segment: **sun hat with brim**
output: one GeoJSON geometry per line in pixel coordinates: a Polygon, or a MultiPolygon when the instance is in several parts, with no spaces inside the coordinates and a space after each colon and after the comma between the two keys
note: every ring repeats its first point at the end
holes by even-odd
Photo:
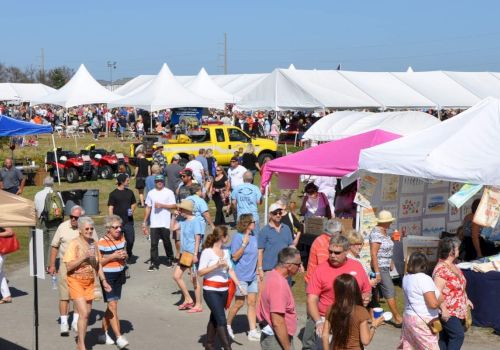
{"type": "Polygon", "coordinates": [[[163,144],[160,142],[156,142],[152,145],[154,145],[154,147],[159,148],[159,147],[163,147],[163,144]]]}
{"type": "Polygon", "coordinates": [[[178,206],[178,209],[182,209],[188,211],[192,213],[194,208],[193,202],[190,200],[182,200],[178,206]]]}
{"type": "Polygon", "coordinates": [[[395,221],[395,219],[390,212],[386,210],[383,210],[379,212],[377,218],[377,223],[389,223],[395,221]]]}

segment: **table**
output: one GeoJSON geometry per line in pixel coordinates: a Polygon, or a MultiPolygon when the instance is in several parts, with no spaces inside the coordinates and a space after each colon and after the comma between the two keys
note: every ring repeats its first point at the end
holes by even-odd
{"type": "Polygon", "coordinates": [[[474,308],[472,311],[473,325],[481,327],[490,327],[494,328],[496,333],[500,335],[500,272],[492,271],[485,273],[481,273],[470,270],[462,270],[467,281],[467,292],[469,299],[474,303],[474,308]]]}

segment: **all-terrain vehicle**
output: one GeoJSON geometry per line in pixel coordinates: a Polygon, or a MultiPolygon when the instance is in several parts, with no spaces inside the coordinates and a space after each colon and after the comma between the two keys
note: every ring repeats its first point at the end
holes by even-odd
{"type": "Polygon", "coordinates": [[[120,153],[117,153],[113,151],[108,151],[104,149],[96,149],[93,143],[80,152],[83,155],[89,156],[91,160],[92,166],[96,168],[99,176],[104,179],[108,179],[112,178],[117,173],[120,165],[126,166],[125,167],[127,174],[131,175],[131,169],[129,165],[129,158],[120,153]]]}
{"type": "Polygon", "coordinates": [[[56,151],[58,159],[57,160],[53,151],[47,152],[46,163],[49,167],[49,171],[52,177],[57,178],[57,169],[59,169],[59,176],[66,179],[68,182],[73,183],[78,182],[82,178],[88,180],[97,180],[98,175],[97,168],[93,167],[89,156],[84,156],[77,154],[71,151],[63,150],[59,147],[56,151]]]}

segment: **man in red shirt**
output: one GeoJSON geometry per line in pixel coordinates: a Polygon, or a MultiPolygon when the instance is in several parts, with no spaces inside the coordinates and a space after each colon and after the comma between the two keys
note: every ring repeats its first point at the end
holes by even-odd
{"type": "Polygon", "coordinates": [[[260,322],[259,324],[262,330],[260,343],[262,349],[280,349],[289,350],[293,348],[293,337],[297,330],[297,316],[294,298],[287,279],[298,272],[301,265],[300,251],[293,247],[288,247],[281,250],[278,255],[278,265],[272,270],[267,273],[265,279],[257,311],[257,315],[260,322]]]}
{"type": "Polygon", "coordinates": [[[315,239],[310,249],[307,267],[307,271],[304,278],[307,286],[311,278],[318,265],[328,260],[329,254],[329,243],[331,238],[340,235],[342,232],[342,225],[340,221],[333,219],[325,221],[323,231],[323,233],[315,239]]]}
{"type": "MultiPolygon", "coordinates": [[[[366,306],[370,300],[371,296],[371,286],[366,273],[362,265],[357,261],[347,258],[347,254],[350,246],[348,240],[343,236],[335,236],[330,239],[328,260],[318,265],[310,279],[307,286],[307,309],[309,317],[305,328],[304,335],[309,334],[316,334],[316,336],[321,336],[326,315],[327,310],[334,302],[335,297],[333,289],[333,283],[337,276],[347,273],[355,277],[361,290],[364,305],[366,306]]],[[[313,335],[310,340],[312,343],[303,344],[303,349],[310,349],[316,340],[313,335]]]]}

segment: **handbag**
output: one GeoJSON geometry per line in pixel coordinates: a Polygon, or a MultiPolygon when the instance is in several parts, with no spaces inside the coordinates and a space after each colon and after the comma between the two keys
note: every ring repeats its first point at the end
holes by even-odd
{"type": "Polygon", "coordinates": [[[405,297],[408,302],[408,303],[414,312],[428,327],[434,335],[439,334],[442,330],[443,329],[442,324],[439,318],[440,317],[436,317],[427,322],[416,312],[411,303],[406,295],[405,296],[405,297]]]}
{"type": "Polygon", "coordinates": [[[467,306],[467,309],[465,317],[464,328],[466,332],[472,325],[472,320],[471,307],[469,306],[467,306]]]}
{"type": "Polygon", "coordinates": [[[20,249],[20,245],[19,241],[15,235],[14,233],[12,236],[6,237],[0,237],[0,254],[3,255],[9,254],[15,252],[20,249]]]}
{"type": "Polygon", "coordinates": [[[195,255],[189,252],[183,252],[181,255],[179,262],[180,265],[187,267],[191,267],[193,263],[194,256],[195,255]]]}

